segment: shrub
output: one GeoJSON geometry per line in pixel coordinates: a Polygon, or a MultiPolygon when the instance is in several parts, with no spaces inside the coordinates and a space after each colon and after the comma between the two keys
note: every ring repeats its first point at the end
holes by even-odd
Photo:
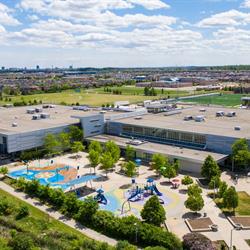
{"type": "Polygon", "coordinates": [[[127,241],[119,241],[116,246],[116,250],[137,250],[137,247],[134,246],[129,244],[127,241]]]}
{"type": "Polygon", "coordinates": [[[20,207],[18,211],[18,215],[17,213],[16,218],[18,220],[23,218],[29,215],[29,210],[28,206],[24,205],[20,206],[20,207]]]}
{"type": "Polygon", "coordinates": [[[183,181],[181,181],[183,185],[189,185],[193,183],[193,179],[189,176],[185,176],[182,180],[183,181]]]}
{"type": "Polygon", "coordinates": [[[19,233],[10,240],[9,244],[12,248],[14,250],[30,250],[34,247],[34,243],[31,237],[23,233],[19,233]]]}
{"type": "Polygon", "coordinates": [[[1,167],[0,169],[0,173],[4,175],[8,174],[8,168],[6,167],[1,167]]]}
{"type": "Polygon", "coordinates": [[[3,197],[2,199],[1,197],[0,204],[0,215],[10,215],[12,212],[12,204],[5,198],[7,197],[3,197]]]}
{"type": "Polygon", "coordinates": [[[207,238],[207,237],[199,233],[189,233],[185,235],[184,234],[183,241],[183,245],[184,249],[191,250],[216,250],[212,244],[212,241],[207,238]]]}

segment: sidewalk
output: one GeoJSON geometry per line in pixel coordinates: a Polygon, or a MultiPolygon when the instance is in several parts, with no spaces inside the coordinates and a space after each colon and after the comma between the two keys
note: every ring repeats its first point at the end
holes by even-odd
{"type": "Polygon", "coordinates": [[[115,246],[117,243],[117,241],[113,239],[99,233],[95,231],[85,227],[75,221],[76,220],[66,218],[65,216],[58,212],[53,210],[49,207],[45,205],[40,204],[37,200],[31,198],[27,198],[26,194],[24,193],[15,191],[12,187],[0,181],[0,189],[1,189],[18,198],[24,201],[42,211],[49,215],[53,218],[57,220],[82,233],[88,237],[98,241],[105,242],[109,244],[110,245],[115,246]]]}
{"type": "MultiPolygon", "coordinates": [[[[233,229],[233,227],[224,215],[211,198],[207,197],[205,191],[203,196],[205,207],[204,205],[203,211],[206,212],[213,222],[213,223],[218,225],[218,232],[208,232],[202,233],[214,241],[217,240],[223,240],[228,244],[226,245],[230,246],[230,241],[231,229],[233,229]]],[[[246,250],[250,249],[250,248],[245,241],[245,239],[249,239],[250,238],[250,234],[249,230],[245,230],[237,231],[233,230],[233,245],[235,245],[237,249],[238,250],[246,250]]]]}

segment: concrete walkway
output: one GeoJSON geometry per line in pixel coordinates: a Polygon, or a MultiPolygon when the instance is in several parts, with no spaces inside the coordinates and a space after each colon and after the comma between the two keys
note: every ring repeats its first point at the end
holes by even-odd
{"type": "Polygon", "coordinates": [[[109,244],[110,245],[115,246],[117,243],[117,241],[113,239],[99,233],[95,231],[85,227],[78,223],[74,220],[66,217],[60,213],[54,210],[47,206],[42,204],[37,200],[30,198],[29,199],[25,193],[15,191],[12,187],[0,181],[0,189],[1,189],[18,198],[24,201],[40,210],[44,212],[53,218],[57,220],[82,233],[88,237],[98,241],[105,242],[109,244]]]}
{"type": "MultiPolygon", "coordinates": [[[[206,212],[213,222],[213,223],[218,225],[218,232],[208,232],[202,233],[214,241],[219,240],[223,240],[228,244],[226,245],[230,246],[230,239],[231,229],[233,229],[233,227],[219,208],[218,208],[213,200],[205,195],[206,192],[203,192],[204,205],[203,211],[206,212]]],[[[237,231],[233,230],[233,245],[235,245],[237,249],[238,250],[249,250],[250,248],[245,241],[245,239],[250,239],[250,234],[249,230],[245,230],[237,231]]]]}

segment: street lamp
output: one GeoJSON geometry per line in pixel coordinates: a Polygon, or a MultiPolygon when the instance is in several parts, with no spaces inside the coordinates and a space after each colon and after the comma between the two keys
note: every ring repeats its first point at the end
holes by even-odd
{"type": "Polygon", "coordinates": [[[135,237],[135,243],[137,243],[138,239],[138,227],[137,223],[134,223],[135,228],[136,226],[135,237]]]}
{"type": "Polygon", "coordinates": [[[230,250],[233,250],[233,231],[236,230],[238,231],[242,229],[241,225],[239,224],[235,224],[235,227],[232,229],[231,230],[230,245],[230,250]]]}

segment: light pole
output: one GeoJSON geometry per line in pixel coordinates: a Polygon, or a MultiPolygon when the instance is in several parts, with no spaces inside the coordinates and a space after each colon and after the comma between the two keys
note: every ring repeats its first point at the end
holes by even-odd
{"type": "Polygon", "coordinates": [[[137,243],[138,239],[138,227],[137,223],[134,223],[135,228],[136,226],[135,237],[135,243],[137,243]]]}
{"type": "Polygon", "coordinates": [[[231,229],[230,244],[230,250],[233,250],[233,231],[235,230],[239,231],[237,230],[241,230],[241,225],[237,224],[236,223],[235,228],[231,229]]]}

